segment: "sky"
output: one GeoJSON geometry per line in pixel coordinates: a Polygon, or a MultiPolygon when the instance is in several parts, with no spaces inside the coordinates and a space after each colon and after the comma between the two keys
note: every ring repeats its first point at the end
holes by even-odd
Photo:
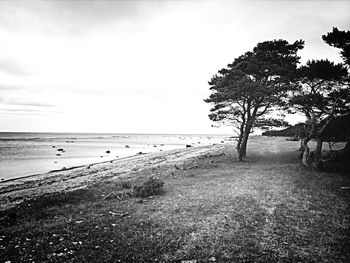
{"type": "MultiPolygon", "coordinates": [[[[260,42],[276,39],[284,39],[291,42],[301,39],[305,40],[305,48],[299,54],[303,63],[310,59],[329,59],[336,62],[341,62],[338,51],[323,42],[321,36],[336,27],[341,30],[350,30],[350,1],[257,1],[231,1],[227,0],[203,1],[196,0],[180,1],[93,1],[40,1],[0,0],[0,131],[49,132],[160,133],[231,133],[231,127],[214,127],[208,117],[210,105],[202,101],[210,95],[208,82],[217,71],[225,67],[237,57],[250,50],[260,42]]],[[[292,124],[299,120],[294,116],[287,118],[292,124]]]]}

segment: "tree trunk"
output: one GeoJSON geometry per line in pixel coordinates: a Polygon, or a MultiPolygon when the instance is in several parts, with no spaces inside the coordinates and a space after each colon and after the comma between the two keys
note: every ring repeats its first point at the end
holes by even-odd
{"type": "Polygon", "coordinates": [[[240,151],[238,153],[238,161],[242,161],[244,156],[243,155],[243,151],[241,148],[240,151]]]}
{"type": "Polygon", "coordinates": [[[321,168],[322,164],[323,164],[322,151],[322,145],[323,143],[321,139],[317,139],[317,144],[315,150],[311,153],[310,154],[308,159],[308,163],[313,169],[317,169],[321,168]]]}
{"type": "Polygon", "coordinates": [[[237,153],[239,154],[241,148],[242,140],[242,134],[240,134],[238,139],[237,140],[237,146],[236,144],[237,153]]]}
{"type": "Polygon", "coordinates": [[[315,156],[320,157],[321,157],[322,150],[322,146],[323,144],[322,140],[318,139],[317,140],[317,144],[314,152],[315,156]]]}
{"type": "Polygon", "coordinates": [[[246,150],[248,138],[249,137],[245,135],[247,134],[245,133],[242,140],[240,148],[238,152],[238,161],[242,161],[245,156],[246,158],[246,150]]]}
{"type": "Polygon", "coordinates": [[[341,149],[342,154],[345,155],[350,155],[350,141],[348,141],[343,149],[341,149]]]}
{"type": "Polygon", "coordinates": [[[238,157],[240,153],[240,146],[238,145],[236,147],[238,157]]]}
{"type": "Polygon", "coordinates": [[[238,152],[238,161],[242,161],[245,156],[246,158],[246,152],[248,140],[251,129],[253,125],[253,120],[251,120],[247,122],[246,126],[241,143],[240,148],[238,152]]]}
{"type": "Polygon", "coordinates": [[[244,141],[243,140],[242,145],[238,153],[238,161],[242,161],[245,156],[246,158],[246,142],[244,141]]]}
{"type": "Polygon", "coordinates": [[[244,127],[245,121],[241,124],[239,136],[237,140],[236,151],[237,149],[237,154],[239,157],[241,150],[242,146],[242,142],[244,134],[244,127]]]}
{"type": "Polygon", "coordinates": [[[242,150],[241,148],[242,154],[243,155],[241,156],[246,157],[246,155],[247,149],[246,151],[247,148],[248,138],[247,138],[242,145],[242,150]]]}
{"type": "Polygon", "coordinates": [[[307,145],[310,140],[309,138],[306,138],[302,140],[302,145],[303,151],[302,158],[302,162],[305,167],[309,167],[308,160],[310,154],[310,150],[308,146],[309,145],[307,145]]]}
{"type": "Polygon", "coordinates": [[[303,144],[303,139],[300,139],[300,146],[298,150],[299,151],[303,152],[304,151],[303,144]]]}
{"type": "Polygon", "coordinates": [[[323,143],[322,140],[318,139],[316,147],[314,151],[310,152],[310,149],[307,144],[312,139],[308,138],[305,138],[302,142],[302,154],[301,156],[302,160],[302,164],[306,167],[315,169],[319,169],[322,165],[323,164],[322,155],[322,147],[323,143]]]}
{"type": "Polygon", "coordinates": [[[247,142],[244,146],[243,153],[243,157],[246,157],[247,156],[246,152],[247,152],[246,148],[247,150],[247,142]]]}
{"type": "Polygon", "coordinates": [[[325,156],[325,162],[334,161],[338,161],[346,158],[350,156],[350,141],[348,141],[343,149],[332,151],[327,152],[325,156]]]}

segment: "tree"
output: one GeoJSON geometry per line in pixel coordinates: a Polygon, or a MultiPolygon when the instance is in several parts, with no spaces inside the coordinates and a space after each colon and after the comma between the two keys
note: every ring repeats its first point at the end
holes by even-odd
{"type": "Polygon", "coordinates": [[[348,74],[346,67],[342,64],[335,64],[327,60],[308,61],[306,65],[299,68],[298,73],[299,78],[298,83],[298,89],[294,91],[289,103],[298,111],[304,114],[307,119],[306,124],[306,135],[302,142],[302,161],[305,166],[319,167],[322,163],[322,147],[323,143],[328,136],[327,134],[328,128],[336,118],[337,119],[350,113],[350,92],[348,86],[344,84],[348,74]],[[314,139],[317,143],[315,150],[311,154],[308,142],[314,139]]]}
{"type": "Polygon", "coordinates": [[[323,35],[322,38],[325,42],[331,46],[341,49],[340,53],[345,63],[349,66],[350,66],[350,31],[339,31],[338,28],[334,27],[332,31],[333,32],[328,32],[327,35],[323,35]]]}
{"type": "Polygon", "coordinates": [[[290,83],[293,80],[299,59],[297,55],[298,50],[303,48],[304,42],[301,40],[291,44],[284,40],[274,40],[260,43],[251,51],[247,52],[236,59],[226,68],[219,70],[217,74],[213,76],[209,83],[212,93],[205,102],[214,104],[208,117],[215,122],[219,122],[233,126],[234,130],[237,134],[237,143],[236,147],[238,155],[238,160],[241,162],[246,155],[246,151],[249,135],[252,131],[254,127],[270,125],[280,125],[285,123],[274,120],[271,115],[272,111],[281,105],[288,91],[291,87],[290,83]]]}
{"type": "Polygon", "coordinates": [[[328,44],[337,48],[341,49],[340,53],[345,64],[335,64],[327,60],[310,61],[304,66],[298,69],[299,75],[299,88],[293,95],[290,102],[298,111],[304,113],[307,119],[306,126],[306,135],[302,142],[302,161],[305,166],[312,166],[317,168],[327,161],[329,156],[322,156],[322,146],[324,141],[333,141],[346,140],[347,143],[343,150],[339,151],[340,155],[350,155],[350,134],[349,130],[350,102],[349,75],[348,71],[350,64],[350,31],[340,31],[334,27],[332,31],[321,37],[328,44]],[[315,150],[311,153],[308,144],[309,140],[315,140],[317,143],[315,150]],[[338,130],[335,133],[334,129],[338,130]]]}
{"type": "Polygon", "coordinates": [[[335,64],[327,60],[310,61],[304,66],[299,69],[299,90],[293,94],[290,102],[297,110],[303,113],[307,117],[306,127],[307,129],[305,138],[302,141],[302,161],[305,166],[312,166],[317,168],[327,161],[343,156],[350,156],[350,134],[349,130],[350,102],[349,75],[348,71],[350,64],[350,31],[340,31],[336,28],[332,28],[334,29],[321,37],[328,44],[334,47],[341,49],[340,53],[345,64],[335,64]],[[329,158],[329,152],[326,156],[322,156],[322,144],[326,141],[338,141],[343,140],[347,141],[346,146],[336,154],[332,153],[333,158],[329,158]],[[311,153],[307,143],[311,140],[315,140],[317,143],[315,150],[311,153]]]}

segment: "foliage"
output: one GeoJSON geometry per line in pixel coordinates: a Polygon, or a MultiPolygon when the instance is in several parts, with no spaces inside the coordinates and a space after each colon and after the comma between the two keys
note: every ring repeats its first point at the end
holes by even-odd
{"type": "Polygon", "coordinates": [[[161,180],[156,178],[150,177],[149,179],[145,181],[142,185],[135,185],[134,188],[134,196],[137,197],[146,197],[155,195],[159,195],[163,193],[164,192],[163,188],[164,182],[161,180]]]}
{"type": "Polygon", "coordinates": [[[339,31],[338,28],[334,27],[332,31],[333,32],[328,32],[327,35],[323,35],[322,38],[326,43],[334,47],[341,49],[340,53],[344,61],[347,65],[350,65],[350,31],[339,31]]]}
{"type": "Polygon", "coordinates": [[[349,103],[350,93],[348,87],[342,83],[342,80],[346,78],[348,73],[345,67],[341,64],[335,64],[327,60],[321,60],[317,61],[313,60],[298,69],[298,74],[300,78],[299,83],[299,89],[294,92],[290,102],[296,109],[304,114],[308,120],[315,119],[317,125],[327,117],[345,113],[349,110],[349,103]]]}
{"type": "MultiPolygon", "coordinates": [[[[297,111],[305,115],[307,119],[306,124],[306,135],[303,144],[303,164],[308,167],[310,162],[317,167],[321,165],[323,161],[321,155],[322,145],[323,141],[331,139],[336,141],[340,139],[335,137],[335,133],[332,133],[330,127],[338,127],[342,129],[347,129],[343,122],[346,121],[346,116],[350,114],[350,100],[349,75],[347,66],[341,63],[336,64],[327,60],[311,60],[297,70],[297,78],[296,85],[297,89],[293,91],[289,101],[290,105],[297,111]],[[315,151],[310,155],[307,143],[312,139],[317,141],[317,145],[315,151]]],[[[322,38],[328,43],[336,47],[343,49],[341,53],[345,62],[349,63],[348,53],[345,52],[349,46],[350,40],[350,32],[338,31],[335,27],[332,32],[322,38]]],[[[342,132],[337,135],[341,134],[341,138],[346,138],[347,134],[342,132]]]]}
{"type": "Polygon", "coordinates": [[[269,118],[267,117],[265,118],[257,119],[255,123],[255,127],[258,127],[263,130],[268,130],[272,127],[286,127],[290,126],[290,124],[282,119],[269,118]]]}
{"type": "Polygon", "coordinates": [[[130,181],[123,181],[120,183],[122,188],[125,189],[131,189],[132,187],[132,185],[130,181]]]}
{"type": "Polygon", "coordinates": [[[296,69],[300,59],[297,55],[298,50],[303,48],[304,42],[301,40],[291,44],[284,40],[274,40],[260,43],[251,51],[247,52],[236,59],[226,68],[219,70],[218,74],[214,75],[209,83],[212,93],[205,102],[214,104],[208,117],[213,121],[231,125],[238,136],[237,143],[238,159],[241,160],[245,157],[248,138],[254,127],[261,127],[286,125],[282,120],[278,121],[273,118],[272,111],[283,105],[287,93],[292,87],[290,84],[295,77],[296,69]]]}
{"type": "Polygon", "coordinates": [[[298,123],[298,124],[285,128],[287,129],[277,130],[272,130],[266,131],[261,134],[264,136],[276,136],[289,137],[298,138],[298,140],[305,137],[306,128],[304,123],[298,123]]]}

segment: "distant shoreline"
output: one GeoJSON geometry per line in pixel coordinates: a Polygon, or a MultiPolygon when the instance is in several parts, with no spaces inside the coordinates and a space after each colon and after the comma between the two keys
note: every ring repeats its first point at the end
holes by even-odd
{"type": "Polygon", "coordinates": [[[2,151],[0,161],[0,184],[2,181],[46,173],[52,171],[59,171],[107,161],[114,161],[118,158],[119,159],[145,153],[151,153],[183,148],[187,145],[195,146],[219,143],[229,139],[224,135],[217,136],[209,135],[165,135],[139,134],[135,135],[129,134],[94,134],[86,133],[82,134],[76,133],[72,134],[64,133],[0,133],[0,140],[2,147],[2,151]]]}
{"type": "Polygon", "coordinates": [[[218,133],[220,134],[192,133],[135,133],[131,132],[121,133],[114,133],[104,132],[100,133],[92,132],[45,132],[39,132],[13,131],[15,132],[9,131],[0,131],[0,135],[3,134],[8,134],[12,133],[17,134],[77,134],[81,135],[85,134],[90,135],[88,134],[95,135],[164,135],[175,136],[179,135],[180,136],[222,136],[229,137],[233,135],[231,134],[224,134],[218,133]]]}
{"type": "MultiPolygon", "coordinates": [[[[6,179],[2,179],[0,182],[0,186],[1,184],[2,183],[6,183],[6,182],[18,180],[32,177],[39,176],[44,174],[48,174],[66,171],[73,170],[78,168],[89,167],[96,165],[108,163],[111,163],[115,161],[122,160],[130,158],[137,156],[140,156],[141,154],[134,154],[136,155],[132,155],[124,157],[114,159],[106,161],[97,162],[88,164],[81,165],[68,167],[67,168],[65,167],[61,169],[53,170],[49,171],[45,173],[39,173],[22,176],[13,178],[6,179]]],[[[142,153],[142,156],[143,155],[150,154],[152,153],[142,153]]]]}

